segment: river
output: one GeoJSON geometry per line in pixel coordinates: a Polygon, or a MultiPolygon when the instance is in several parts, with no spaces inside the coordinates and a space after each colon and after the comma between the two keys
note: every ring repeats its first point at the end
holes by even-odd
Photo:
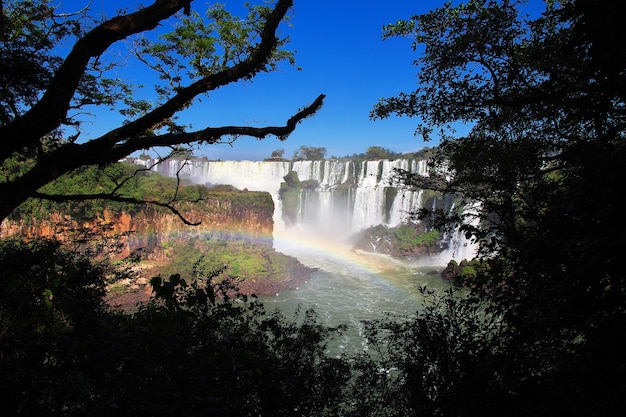
{"type": "Polygon", "coordinates": [[[306,284],[295,290],[285,291],[275,296],[266,296],[261,298],[269,312],[278,309],[288,317],[292,317],[298,307],[305,310],[311,308],[315,310],[323,323],[329,326],[348,325],[347,329],[339,340],[330,345],[333,354],[338,354],[345,350],[355,351],[363,348],[365,342],[361,335],[362,321],[381,318],[386,314],[409,315],[414,313],[423,306],[424,299],[418,287],[425,287],[442,292],[450,286],[441,278],[439,272],[445,267],[442,259],[417,260],[400,260],[388,256],[351,250],[349,246],[338,241],[312,237],[301,232],[288,230],[274,233],[274,246],[277,251],[297,258],[305,265],[319,269],[306,284]]]}

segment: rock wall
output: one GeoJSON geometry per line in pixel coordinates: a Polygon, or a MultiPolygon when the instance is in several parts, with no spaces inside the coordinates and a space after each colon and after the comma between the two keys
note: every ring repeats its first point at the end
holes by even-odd
{"type": "Polygon", "coordinates": [[[164,243],[171,239],[184,240],[199,234],[230,240],[242,240],[255,243],[272,245],[273,219],[274,205],[269,193],[257,192],[236,191],[217,193],[197,203],[180,203],[176,209],[190,222],[201,222],[196,226],[187,225],[177,215],[166,209],[150,205],[139,207],[135,211],[117,213],[106,210],[94,219],[74,219],[70,215],[61,213],[51,213],[49,218],[43,220],[21,219],[17,221],[4,221],[0,226],[0,237],[20,236],[27,238],[50,237],[55,236],[62,240],[77,240],[89,233],[118,238],[121,249],[120,258],[140,249],[144,250],[152,257],[162,257],[164,243]]]}

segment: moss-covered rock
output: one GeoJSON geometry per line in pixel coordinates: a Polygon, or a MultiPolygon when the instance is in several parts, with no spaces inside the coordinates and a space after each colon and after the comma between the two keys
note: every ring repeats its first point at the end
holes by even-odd
{"type": "Polygon", "coordinates": [[[398,257],[411,256],[422,256],[437,253],[441,251],[441,234],[437,231],[427,231],[422,227],[415,225],[403,225],[391,228],[382,225],[378,225],[367,229],[352,237],[353,247],[356,249],[385,254],[398,257]]]}
{"type": "Polygon", "coordinates": [[[301,205],[303,193],[308,190],[313,190],[319,187],[319,182],[315,180],[310,180],[300,181],[296,171],[291,171],[283,177],[285,181],[280,184],[279,197],[282,202],[282,213],[283,219],[288,225],[297,223],[302,209],[301,205]]]}

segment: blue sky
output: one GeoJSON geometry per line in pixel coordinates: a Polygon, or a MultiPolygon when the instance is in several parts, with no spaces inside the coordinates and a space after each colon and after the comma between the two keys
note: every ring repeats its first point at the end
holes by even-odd
{"type": "MultiPolygon", "coordinates": [[[[413,134],[419,120],[399,117],[373,121],[369,119],[369,112],[379,98],[397,95],[401,91],[415,90],[416,67],[411,64],[417,55],[411,50],[411,39],[394,38],[382,41],[382,26],[440,6],[444,0],[387,0],[383,2],[370,0],[295,0],[290,27],[281,27],[282,35],[288,34],[291,40],[289,48],[296,51],[296,65],[303,69],[299,71],[285,62],[278,71],[260,75],[250,82],[232,84],[212,93],[183,113],[180,120],[198,129],[210,126],[233,125],[249,125],[254,126],[281,125],[302,107],[310,103],[320,94],[326,94],[325,106],[312,118],[306,119],[286,141],[281,142],[272,137],[263,140],[241,137],[232,146],[227,144],[206,146],[196,152],[211,159],[234,160],[260,160],[270,156],[273,150],[284,148],[286,158],[302,145],[327,148],[327,156],[342,156],[364,152],[370,146],[381,146],[397,152],[412,152],[437,143],[425,143],[413,134]]],[[[88,134],[97,134],[117,126],[119,120],[113,111],[98,113],[97,118],[84,126],[88,134]]],[[[112,10],[125,7],[130,11],[135,10],[135,2],[94,0],[91,7],[112,17],[112,10]]],[[[140,83],[146,76],[145,69],[130,63],[121,75],[129,81],[140,83]]],[[[226,0],[228,10],[238,10],[244,0],[226,0]]],[[[74,0],[61,3],[66,10],[86,2],[74,0]]],[[[193,7],[203,13],[207,1],[193,1],[193,7]]]]}

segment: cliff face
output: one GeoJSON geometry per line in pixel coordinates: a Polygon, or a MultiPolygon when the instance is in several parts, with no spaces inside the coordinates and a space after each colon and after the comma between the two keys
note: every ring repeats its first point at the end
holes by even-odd
{"type": "Polygon", "coordinates": [[[168,210],[147,205],[130,212],[122,212],[116,213],[106,209],[94,219],[74,219],[71,215],[60,213],[51,213],[47,219],[36,221],[29,219],[21,219],[17,221],[4,221],[0,226],[0,237],[20,236],[28,238],[47,237],[55,236],[62,240],[74,240],[80,232],[89,231],[118,239],[123,248],[119,256],[125,256],[140,249],[145,250],[153,259],[163,256],[163,247],[168,240],[184,240],[200,234],[228,240],[238,240],[271,246],[272,242],[274,204],[269,193],[237,191],[235,192],[217,192],[197,203],[180,203],[177,210],[190,222],[202,222],[197,226],[186,225],[177,215],[168,210]]]}
{"type": "Polygon", "coordinates": [[[202,255],[211,253],[208,258],[221,266],[228,264],[238,278],[243,278],[239,289],[245,294],[271,295],[285,290],[296,288],[309,280],[315,270],[302,265],[297,259],[275,252],[272,243],[274,203],[270,194],[265,192],[231,191],[216,191],[204,196],[200,202],[179,204],[176,209],[190,222],[202,222],[196,226],[187,225],[175,214],[168,210],[149,205],[137,208],[132,211],[117,211],[111,208],[105,209],[92,219],[74,219],[70,214],[56,212],[50,213],[42,221],[24,217],[18,220],[4,221],[0,227],[0,238],[19,236],[24,238],[55,237],[79,247],[84,243],[91,248],[98,248],[103,236],[108,238],[109,246],[118,249],[113,253],[101,251],[111,258],[120,259],[136,253],[142,259],[152,260],[139,275],[125,280],[123,292],[109,293],[106,301],[118,308],[132,308],[150,297],[151,291],[147,278],[161,273],[179,257],[192,253],[196,257],[181,264],[176,264],[176,268],[191,269],[193,262],[202,255]]]}
{"type": "Polygon", "coordinates": [[[130,231],[134,232],[128,236],[128,244],[130,251],[144,248],[158,258],[162,256],[164,243],[171,240],[182,241],[200,235],[232,241],[241,241],[272,246],[273,218],[274,205],[270,195],[266,193],[250,192],[258,204],[249,205],[250,200],[242,201],[236,193],[228,193],[208,199],[199,204],[189,204],[181,207],[180,211],[186,219],[195,223],[201,221],[201,225],[193,226],[184,224],[180,218],[173,213],[148,209],[131,217],[128,221],[121,219],[119,233],[130,231]]]}

